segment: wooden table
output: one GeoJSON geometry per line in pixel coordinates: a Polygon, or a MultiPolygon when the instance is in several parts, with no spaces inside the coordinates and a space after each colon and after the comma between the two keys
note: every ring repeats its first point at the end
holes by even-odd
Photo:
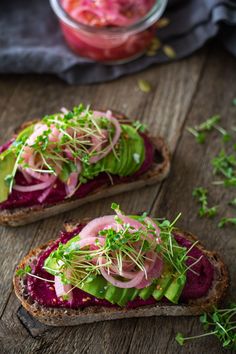
{"type": "MultiPolygon", "coordinates": [[[[220,252],[229,267],[232,279],[230,291],[235,301],[236,289],[235,274],[236,237],[234,227],[228,227],[222,230],[217,227],[217,221],[198,217],[196,203],[192,197],[192,189],[198,185],[209,187],[210,203],[219,204],[232,198],[235,190],[211,185],[213,179],[209,160],[219,151],[219,141],[218,134],[211,134],[205,145],[199,145],[186,130],[186,126],[192,126],[216,114],[222,115],[222,124],[226,129],[236,123],[236,107],[232,107],[232,100],[236,95],[236,60],[217,46],[210,46],[190,58],[167,65],[155,66],[143,72],[105,84],[86,86],[70,86],[52,76],[2,76],[0,83],[0,118],[1,122],[0,143],[4,142],[24,120],[57,111],[63,106],[70,108],[80,102],[89,103],[99,107],[111,107],[148,124],[152,132],[163,135],[168,141],[172,154],[172,169],[169,177],[164,183],[134,192],[127,193],[82,207],[77,210],[17,229],[0,228],[1,255],[0,270],[0,353],[107,353],[111,354],[130,353],[179,353],[214,354],[223,352],[217,340],[211,337],[192,342],[182,348],[174,341],[175,334],[180,331],[188,335],[202,332],[202,328],[197,318],[144,318],[105,322],[69,328],[45,328],[38,337],[32,337],[16,316],[19,305],[12,288],[12,274],[19,260],[32,248],[56,236],[65,221],[69,219],[100,215],[110,212],[111,201],[117,201],[127,213],[146,210],[153,215],[173,219],[181,210],[182,216],[179,226],[196,233],[206,246],[220,252]],[[147,79],[152,85],[153,89],[149,94],[139,91],[137,84],[137,79],[147,79]]],[[[220,211],[223,216],[225,203],[220,211]]],[[[230,211],[235,214],[235,210],[230,211]]]]}

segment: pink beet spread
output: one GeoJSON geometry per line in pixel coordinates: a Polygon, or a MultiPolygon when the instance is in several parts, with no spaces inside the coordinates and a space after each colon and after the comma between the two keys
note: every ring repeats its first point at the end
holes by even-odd
{"type": "MultiPolygon", "coordinates": [[[[55,292],[53,283],[48,282],[29,276],[27,278],[27,289],[30,297],[41,305],[48,307],[53,307],[78,308],[97,305],[110,307],[115,306],[105,300],[98,299],[91,295],[77,288],[73,289],[73,302],[64,301],[57,297],[55,292]]],[[[187,271],[187,282],[181,296],[181,302],[185,302],[191,299],[199,298],[206,295],[212,284],[213,279],[214,269],[212,265],[204,255],[197,247],[193,247],[188,255],[198,259],[201,256],[203,256],[199,262],[192,269],[200,275],[196,275],[191,271],[187,271]]],[[[59,243],[65,243],[80,232],[84,225],[80,225],[72,232],[61,232],[60,238],[53,243],[49,248],[42,252],[38,259],[36,264],[31,265],[32,273],[46,279],[53,280],[54,276],[48,273],[42,268],[44,264],[45,259],[49,256],[51,252],[57,248],[59,243]]],[[[136,308],[140,306],[155,304],[156,300],[152,297],[147,300],[142,300],[139,297],[127,304],[127,308],[136,308]]],[[[185,239],[180,234],[176,233],[175,238],[180,245],[190,248],[191,242],[185,239]]],[[[188,259],[187,263],[189,265],[195,261],[192,259],[188,259]]]]}
{"type": "MultiPolygon", "coordinates": [[[[12,209],[20,207],[28,207],[37,205],[51,205],[63,201],[66,195],[65,190],[64,184],[58,179],[55,184],[53,188],[48,196],[42,204],[38,201],[38,197],[42,194],[42,191],[37,191],[24,193],[19,191],[13,190],[7,201],[0,203],[0,210],[7,209],[12,209]]],[[[134,181],[136,177],[144,173],[149,169],[153,162],[154,158],[154,148],[149,138],[145,134],[141,134],[144,140],[145,146],[145,159],[142,165],[138,171],[132,176],[126,177],[112,176],[114,184],[125,182],[129,182],[134,181]]],[[[80,186],[73,197],[73,199],[83,198],[91,192],[105,185],[111,185],[110,179],[106,173],[100,173],[97,177],[80,186]]],[[[22,185],[30,185],[26,181],[22,173],[18,171],[15,178],[17,184],[22,185]]],[[[5,150],[11,145],[14,140],[10,140],[10,141],[0,147],[0,154],[5,150]]],[[[37,183],[36,179],[30,184],[33,184],[33,182],[37,183]]]]}

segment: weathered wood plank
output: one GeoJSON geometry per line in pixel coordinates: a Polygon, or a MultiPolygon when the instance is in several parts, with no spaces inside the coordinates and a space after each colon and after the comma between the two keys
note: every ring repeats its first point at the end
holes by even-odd
{"type": "MultiPolygon", "coordinates": [[[[229,210],[227,202],[236,196],[235,188],[225,189],[227,188],[212,185],[212,181],[216,179],[212,175],[210,161],[221,149],[219,133],[211,133],[204,146],[197,144],[193,136],[184,129],[179,145],[174,155],[172,170],[168,182],[164,183],[152,210],[152,215],[173,219],[178,213],[182,211],[182,218],[179,222],[179,226],[196,234],[208,249],[216,250],[221,254],[229,268],[232,280],[230,290],[231,298],[235,299],[236,293],[235,272],[235,254],[236,250],[235,227],[229,227],[220,230],[217,226],[217,218],[212,219],[200,218],[197,214],[198,206],[191,195],[194,187],[201,186],[209,188],[209,203],[220,206],[220,216],[225,215],[225,210],[229,210]]],[[[232,106],[232,100],[235,95],[236,69],[236,64],[233,58],[214,49],[207,61],[202,79],[199,84],[198,91],[194,100],[184,128],[198,124],[215,114],[220,114],[222,118],[222,125],[228,129],[235,123],[235,110],[232,106]]],[[[184,353],[188,352],[195,353],[222,353],[222,349],[216,338],[211,337],[196,341],[182,348],[174,342],[174,336],[178,331],[188,335],[194,335],[204,332],[197,319],[187,320],[183,318],[166,319],[138,320],[129,353],[141,353],[143,348],[148,348],[147,352],[152,353],[184,353]],[[161,342],[153,338],[160,336],[161,331],[161,342]],[[149,341],[145,338],[150,336],[153,340],[149,341]],[[141,342],[142,332],[145,342],[141,342]]],[[[231,213],[235,216],[235,210],[231,209],[231,213]]]]}
{"type": "MultiPolygon", "coordinates": [[[[153,132],[160,133],[166,137],[170,145],[172,151],[174,151],[187,113],[191,104],[205,60],[205,53],[201,53],[194,57],[168,66],[155,67],[145,72],[104,85],[78,87],[74,86],[68,86],[56,79],[45,77],[26,77],[20,80],[19,87],[15,94],[14,103],[14,108],[8,107],[4,117],[10,116],[9,131],[13,131],[14,122],[18,119],[19,124],[27,118],[35,117],[58,110],[62,106],[71,107],[81,101],[92,104],[96,107],[109,107],[126,112],[129,116],[137,118],[150,124],[153,132]],[[148,96],[137,89],[137,80],[142,77],[150,81],[154,89],[148,96]],[[187,80],[190,74],[192,80],[187,80]],[[166,103],[167,98],[171,104],[166,103]]],[[[1,274],[5,274],[3,285],[2,310],[6,309],[2,315],[1,330],[5,351],[24,351],[32,352],[36,351],[53,353],[65,352],[65,347],[67,353],[97,352],[116,353],[122,350],[127,351],[135,328],[136,320],[120,321],[68,329],[64,330],[58,329],[46,332],[44,337],[36,341],[32,339],[23,327],[15,315],[19,305],[9,286],[11,282],[12,273],[19,259],[31,248],[55,236],[64,221],[69,218],[78,218],[86,216],[95,216],[110,212],[110,205],[113,198],[108,199],[62,215],[16,230],[1,229],[1,242],[7,251],[14,245],[8,255],[8,262],[0,266],[1,274]],[[8,342],[13,337],[13,343],[8,342]]],[[[149,210],[154,200],[158,187],[152,187],[140,191],[118,196],[116,200],[127,212],[149,210]]],[[[8,123],[6,117],[4,123],[8,123]]]]}

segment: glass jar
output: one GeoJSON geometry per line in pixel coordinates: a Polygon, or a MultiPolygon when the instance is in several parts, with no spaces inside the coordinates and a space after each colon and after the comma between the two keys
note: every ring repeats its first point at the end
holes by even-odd
{"type": "Polygon", "coordinates": [[[81,56],[89,58],[93,60],[109,64],[115,64],[128,62],[142,55],[149,46],[156,33],[156,28],[155,24],[162,14],[166,6],[168,0],[156,0],[150,11],[136,22],[128,26],[118,27],[97,27],[78,22],[67,13],[62,6],[61,0],[50,0],[51,5],[60,22],[61,28],[67,43],[72,50],[81,56]]]}

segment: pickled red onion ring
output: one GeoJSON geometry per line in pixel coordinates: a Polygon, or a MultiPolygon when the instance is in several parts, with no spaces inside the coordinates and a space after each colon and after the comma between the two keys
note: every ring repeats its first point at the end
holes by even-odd
{"type": "Polygon", "coordinates": [[[38,201],[41,203],[47,198],[50,193],[52,189],[52,186],[51,186],[45,190],[38,198],[38,201]]]}
{"type": "Polygon", "coordinates": [[[138,271],[134,272],[130,271],[124,271],[123,269],[121,273],[116,265],[112,265],[109,267],[112,272],[116,275],[121,276],[128,279],[133,279],[135,275],[136,275],[140,272],[138,271]]]}
{"type": "Polygon", "coordinates": [[[108,274],[103,265],[104,264],[104,260],[103,257],[99,257],[98,260],[99,265],[101,266],[100,269],[102,276],[109,282],[113,285],[117,287],[124,288],[132,288],[137,286],[142,280],[144,276],[144,272],[143,271],[139,271],[131,280],[126,282],[115,279],[112,275],[108,274]]]}
{"type": "Polygon", "coordinates": [[[60,276],[55,276],[54,279],[55,283],[54,284],[56,294],[59,299],[59,297],[68,296],[68,301],[71,302],[72,302],[73,298],[73,295],[71,289],[72,289],[72,285],[70,284],[66,284],[62,283],[61,278],[60,276]]]}
{"type": "Polygon", "coordinates": [[[48,126],[46,124],[38,123],[34,126],[34,131],[29,137],[26,142],[28,146],[32,146],[35,142],[38,137],[45,131],[48,130],[48,126]]]}
{"type": "Polygon", "coordinates": [[[96,237],[99,231],[103,230],[106,226],[110,226],[109,225],[114,223],[114,215],[109,215],[105,216],[94,219],[87,224],[81,231],[79,234],[81,238],[82,239],[90,236],[92,237],[96,237]]]}
{"type": "Polygon", "coordinates": [[[154,252],[153,252],[155,255],[154,259],[151,263],[149,262],[147,273],[147,277],[143,279],[141,283],[136,286],[136,288],[141,289],[148,286],[152,284],[153,279],[155,279],[159,278],[162,272],[163,268],[163,261],[161,257],[159,256],[154,252]]]}
{"type": "Polygon", "coordinates": [[[28,174],[27,173],[24,169],[19,166],[20,167],[18,167],[20,171],[23,175],[27,183],[31,183],[32,181],[32,177],[28,174]]]}
{"type": "MultiPolygon", "coordinates": [[[[35,156],[32,154],[29,159],[29,166],[32,166],[24,169],[30,176],[38,180],[43,182],[47,182],[51,181],[53,183],[55,176],[50,174],[40,173],[33,170],[37,168],[37,164],[35,162],[35,156]]],[[[57,167],[56,169],[57,171],[55,172],[59,173],[59,167],[57,167]]]]}
{"type": "MultiPolygon", "coordinates": [[[[92,156],[90,159],[90,163],[95,163],[103,158],[107,155],[108,155],[110,151],[114,148],[118,141],[120,137],[121,133],[121,128],[120,124],[117,119],[113,117],[110,115],[110,111],[109,110],[106,114],[106,118],[114,125],[115,129],[115,133],[111,143],[105,149],[102,153],[96,156],[92,156]]],[[[94,117],[99,117],[104,116],[104,113],[96,111],[94,111],[94,117]]]]}
{"type": "Polygon", "coordinates": [[[102,245],[104,245],[105,241],[105,239],[101,237],[87,237],[89,238],[82,239],[78,241],[75,242],[75,245],[78,245],[79,248],[83,248],[91,245],[96,245],[97,241],[98,242],[102,245]]]}
{"type": "Polygon", "coordinates": [[[77,170],[76,172],[72,172],[69,176],[68,180],[65,187],[66,188],[66,192],[67,196],[72,196],[74,193],[76,189],[78,183],[78,179],[79,175],[80,174],[82,169],[82,165],[81,165],[80,161],[77,161],[76,166],[77,164],[77,170]]]}
{"type": "Polygon", "coordinates": [[[70,0],[63,0],[62,3],[63,8],[77,21],[83,23],[87,25],[101,27],[127,26],[135,22],[147,14],[155,3],[151,0],[125,0],[127,1],[119,0],[105,0],[100,1],[82,0],[78,1],[70,0]]]}
{"type": "Polygon", "coordinates": [[[55,177],[54,175],[48,174],[44,174],[36,172],[31,168],[27,167],[26,169],[25,167],[25,171],[32,177],[38,180],[43,182],[47,182],[52,181],[55,177]]]}
{"type": "Polygon", "coordinates": [[[161,235],[160,234],[160,229],[157,225],[150,217],[146,217],[145,220],[148,224],[149,223],[155,228],[157,236],[161,235]]]}
{"type": "MultiPolygon", "coordinates": [[[[136,230],[140,229],[144,230],[145,228],[145,226],[140,222],[136,220],[122,214],[118,214],[120,219],[125,223],[130,225],[130,226],[135,228],[136,230]]],[[[148,236],[152,241],[156,241],[155,240],[154,236],[150,233],[149,232],[148,236]]],[[[154,224],[153,225],[154,227],[154,224]]],[[[159,233],[158,234],[159,236],[159,233]]]]}
{"type": "Polygon", "coordinates": [[[50,186],[56,181],[57,177],[54,176],[54,178],[46,182],[36,184],[28,186],[19,185],[15,184],[13,187],[13,189],[14,189],[21,192],[31,192],[40,190],[48,188],[50,186]]]}

